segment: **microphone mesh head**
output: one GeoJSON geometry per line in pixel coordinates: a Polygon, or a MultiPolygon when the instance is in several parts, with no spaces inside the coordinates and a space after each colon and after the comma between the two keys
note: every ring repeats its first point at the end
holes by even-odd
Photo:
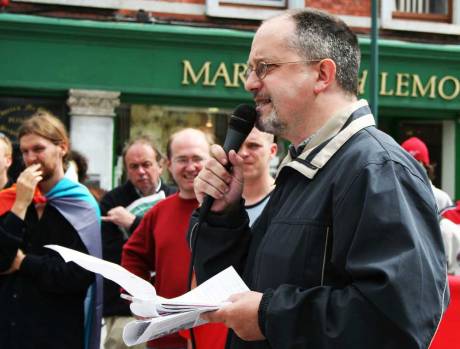
{"type": "Polygon", "coordinates": [[[247,104],[239,104],[235,109],[233,113],[230,118],[229,124],[229,128],[231,128],[241,133],[245,134],[249,134],[254,126],[257,117],[257,113],[256,109],[252,106],[247,104]]]}

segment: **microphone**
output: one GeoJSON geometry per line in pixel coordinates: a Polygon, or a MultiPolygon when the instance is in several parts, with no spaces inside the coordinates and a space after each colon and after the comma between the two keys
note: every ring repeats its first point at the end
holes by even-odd
{"type": "MultiPolygon", "coordinates": [[[[238,151],[246,138],[254,126],[257,116],[256,110],[253,106],[246,104],[239,104],[230,117],[228,128],[223,147],[224,151],[227,153],[231,150],[238,151]]],[[[200,208],[199,222],[203,222],[207,215],[214,201],[213,197],[206,195],[200,208]]],[[[232,167],[229,161],[225,167],[228,171],[232,167]]]]}

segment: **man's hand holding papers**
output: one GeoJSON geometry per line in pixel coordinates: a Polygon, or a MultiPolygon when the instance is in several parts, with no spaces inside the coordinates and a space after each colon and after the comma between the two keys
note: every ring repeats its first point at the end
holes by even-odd
{"type": "Polygon", "coordinates": [[[181,330],[197,326],[206,322],[200,318],[200,314],[219,309],[227,303],[231,295],[250,290],[232,267],[224,270],[184,295],[171,299],[167,299],[157,295],[154,287],[147,281],[131,273],[119,265],[67,248],[56,245],[47,245],[47,247],[59,253],[66,262],[73,262],[90,271],[101,274],[102,276],[115,282],[131,295],[123,298],[128,298],[132,301],[130,306],[132,313],[145,319],[131,322],[124,328],[123,339],[127,345],[133,345],[145,342],[181,330]]]}

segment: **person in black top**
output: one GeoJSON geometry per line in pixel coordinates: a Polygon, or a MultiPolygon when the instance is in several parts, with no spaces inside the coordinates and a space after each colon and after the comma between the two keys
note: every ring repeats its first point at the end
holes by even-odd
{"type": "Polygon", "coordinates": [[[234,349],[306,348],[325,349],[346,348],[363,349],[406,348],[420,349],[429,347],[449,300],[445,258],[435,201],[425,170],[390,137],[377,129],[369,105],[357,97],[360,54],[357,37],[341,19],[318,10],[305,8],[289,10],[262,23],[254,37],[248,59],[245,88],[252,94],[258,114],[255,127],[289,141],[292,146],[279,167],[272,196],[252,228],[241,198],[243,189],[243,158],[231,150],[227,156],[221,146],[213,145],[211,157],[195,180],[195,192],[200,202],[206,194],[215,198],[210,211],[200,223],[192,226],[189,236],[196,253],[194,268],[198,284],[231,265],[241,274],[250,291],[232,295],[228,304],[218,310],[202,315],[207,321],[224,323],[230,329],[226,348],[234,349]]]}
{"type": "Polygon", "coordinates": [[[90,333],[85,330],[85,310],[84,303],[88,289],[95,279],[94,274],[85,270],[73,263],[67,263],[55,252],[43,246],[50,244],[55,244],[101,257],[100,228],[97,203],[84,187],[69,181],[64,176],[63,161],[69,150],[69,140],[63,124],[56,118],[48,113],[38,112],[24,122],[19,129],[19,143],[26,168],[18,177],[15,188],[11,188],[0,193],[1,208],[0,217],[0,348],[33,349],[37,348],[58,349],[95,349],[99,348],[100,320],[98,325],[96,317],[91,319],[94,331],[90,333]],[[73,218],[85,217],[85,227],[92,227],[88,235],[77,225],[68,210],[69,205],[73,207],[73,218]],[[72,188],[74,193],[78,192],[80,198],[85,197],[88,201],[82,201],[76,198],[65,188],[72,188]],[[5,207],[6,201],[11,201],[10,207],[5,207]],[[5,193],[13,194],[6,198],[5,193]]]}
{"type": "MultiPolygon", "coordinates": [[[[163,184],[160,177],[162,172],[161,159],[161,154],[148,136],[140,136],[127,143],[123,151],[123,158],[128,180],[120,186],[115,188],[104,195],[101,200],[100,205],[103,222],[102,226],[103,258],[111,262],[120,264],[123,245],[138,226],[144,213],[159,200],[175,192],[175,188],[163,184]]],[[[104,316],[106,327],[106,337],[104,342],[105,348],[110,349],[127,348],[122,339],[122,332],[124,325],[132,319],[128,303],[120,298],[120,287],[108,279],[104,279],[104,316]]]]}

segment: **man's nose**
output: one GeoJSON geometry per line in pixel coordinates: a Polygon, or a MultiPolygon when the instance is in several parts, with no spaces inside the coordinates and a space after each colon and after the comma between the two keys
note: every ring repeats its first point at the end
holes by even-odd
{"type": "Polygon", "coordinates": [[[243,145],[238,152],[238,156],[239,155],[244,158],[248,156],[248,152],[246,148],[247,147],[243,147],[245,146],[243,145]]]}
{"type": "Polygon", "coordinates": [[[142,166],[139,166],[138,169],[138,173],[140,174],[144,174],[146,173],[146,169],[142,166]]]}
{"type": "Polygon", "coordinates": [[[191,171],[195,171],[195,170],[199,164],[199,163],[194,161],[191,159],[190,159],[187,161],[186,170],[191,171]]]}
{"type": "Polygon", "coordinates": [[[256,71],[251,71],[251,72],[247,77],[244,86],[245,90],[249,91],[250,92],[254,92],[260,89],[262,82],[257,76],[255,72],[256,71]]]}
{"type": "Polygon", "coordinates": [[[28,153],[23,153],[23,159],[26,165],[29,165],[33,163],[37,160],[37,157],[35,153],[31,152],[26,152],[28,153]]]}

